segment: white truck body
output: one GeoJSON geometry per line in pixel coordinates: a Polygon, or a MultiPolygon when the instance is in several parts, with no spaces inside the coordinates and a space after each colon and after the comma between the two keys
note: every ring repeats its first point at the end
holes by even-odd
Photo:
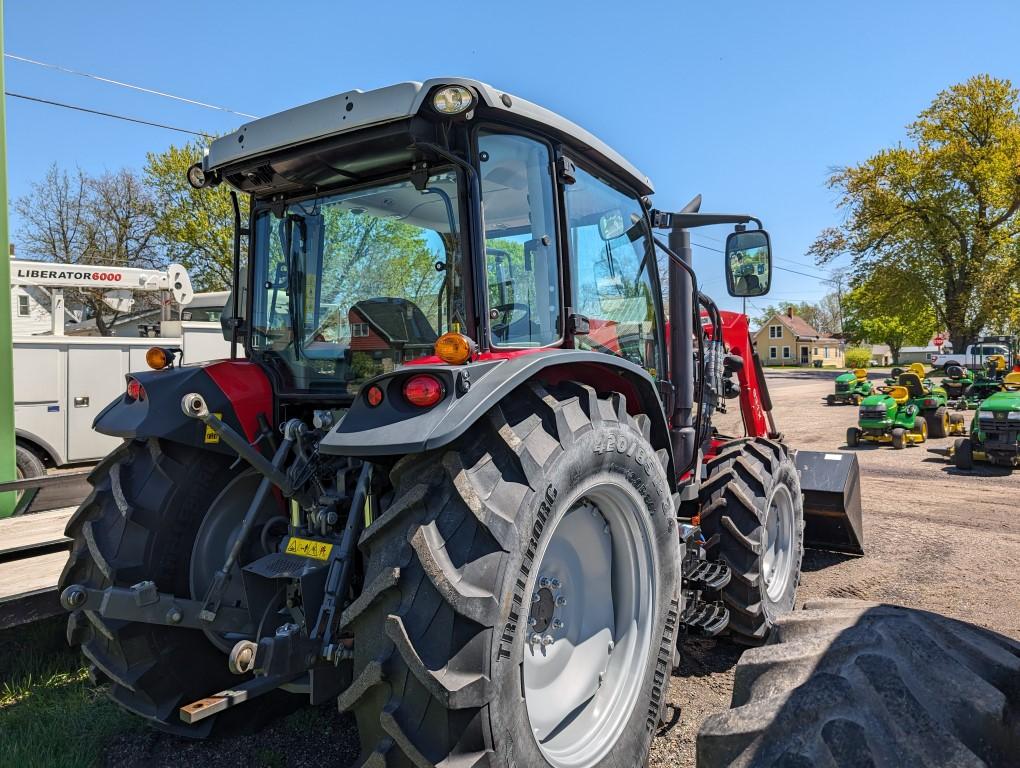
{"type": "Polygon", "coordinates": [[[963,353],[946,353],[933,355],[931,361],[932,368],[946,368],[953,365],[977,370],[983,367],[990,356],[1001,355],[1006,359],[1008,365],[1012,363],[1010,350],[1007,345],[994,343],[970,344],[963,353]]]}
{"type": "Polygon", "coordinates": [[[57,466],[99,460],[119,444],[120,439],[92,431],[92,421],[104,407],[124,392],[126,373],[146,369],[145,352],[155,344],[183,351],[181,363],[193,363],[229,357],[229,342],[224,341],[219,322],[164,322],[166,331],[176,332],[173,338],[135,338],[79,336],[35,336],[14,338],[13,363],[16,437],[57,466]]]}

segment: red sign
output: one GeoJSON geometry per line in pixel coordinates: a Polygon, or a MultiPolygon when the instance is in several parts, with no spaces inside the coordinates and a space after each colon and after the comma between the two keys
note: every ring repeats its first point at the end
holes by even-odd
{"type": "Polygon", "coordinates": [[[933,344],[937,347],[941,348],[946,340],[942,335],[936,335],[933,340],[933,344]]]}

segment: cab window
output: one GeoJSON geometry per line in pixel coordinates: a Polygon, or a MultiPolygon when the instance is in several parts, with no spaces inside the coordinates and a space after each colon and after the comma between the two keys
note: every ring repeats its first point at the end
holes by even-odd
{"type": "Polygon", "coordinates": [[[485,233],[489,315],[492,342],[495,346],[538,347],[552,344],[561,337],[556,225],[554,211],[554,189],[551,171],[551,155],[546,145],[525,136],[483,131],[479,133],[478,148],[485,233]]]}
{"type": "Polygon", "coordinates": [[[575,183],[565,187],[570,251],[573,312],[588,318],[589,333],[575,336],[577,348],[596,350],[623,357],[643,367],[655,377],[661,370],[659,335],[656,307],[659,300],[653,272],[656,268],[645,216],[638,200],[578,167],[575,183]]]}

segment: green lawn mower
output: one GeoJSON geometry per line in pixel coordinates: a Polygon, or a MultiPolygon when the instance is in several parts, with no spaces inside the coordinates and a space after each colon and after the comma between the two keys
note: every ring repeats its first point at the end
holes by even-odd
{"type": "Polygon", "coordinates": [[[1020,373],[1013,372],[1006,375],[1002,382],[1002,388],[980,403],[972,423],[969,437],[957,439],[949,454],[957,468],[963,470],[971,470],[975,461],[983,461],[995,465],[1013,468],[1020,465],[1020,373]]]}
{"type": "MultiPolygon", "coordinates": [[[[948,404],[952,407],[961,408],[960,404],[965,402],[966,394],[975,382],[973,372],[969,369],[954,365],[946,369],[946,376],[941,383],[942,388],[946,391],[948,404]]],[[[967,408],[964,404],[962,408],[967,408]]]]}
{"type": "Polygon", "coordinates": [[[853,369],[840,374],[835,379],[835,392],[826,397],[827,405],[846,404],[858,405],[873,392],[873,386],[867,377],[867,371],[863,369],[853,369]]]}
{"type": "Polygon", "coordinates": [[[890,443],[896,449],[925,442],[929,435],[936,438],[962,432],[965,428],[962,418],[955,418],[948,408],[945,389],[933,386],[925,377],[923,365],[916,363],[906,370],[900,372],[894,382],[878,388],[878,392],[865,398],[860,406],[858,426],[847,430],[847,445],[853,448],[862,442],[890,443]]]}
{"type": "MultiPolygon", "coordinates": [[[[987,399],[1003,388],[1004,367],[996,360],[990,359],[984,368],[976,373],[972,373],[957,366],[951,366],[947,371],[950,377],[942,382],[944,387],[950,382],[955,371],[961,371],[961,381],[966,381],[968,377],[971,383],[964,389],[959,397],[951,398],[953,407],[959,410],[975,409],[987,399]]],[[[1004,360],[999,356],[995,356],[1000,360],[1004,360]]]]}

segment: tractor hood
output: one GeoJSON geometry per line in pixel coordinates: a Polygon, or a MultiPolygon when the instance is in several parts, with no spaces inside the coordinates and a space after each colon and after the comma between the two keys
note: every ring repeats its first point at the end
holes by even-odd
{"type": "Polygon", "coordinates": [[[847,371],[841,374],[836,377],[836,383],[852,384],[851,385],[855,383],[857,379],[856,375],[852,372],[847,371]]]}
{"type": "Polygon", "coordinates": [[[979,407],[979,412],[1005,413],[1020,412],[1020,391],[1000,391],[993,394],[982,402],[979,407]]]}

